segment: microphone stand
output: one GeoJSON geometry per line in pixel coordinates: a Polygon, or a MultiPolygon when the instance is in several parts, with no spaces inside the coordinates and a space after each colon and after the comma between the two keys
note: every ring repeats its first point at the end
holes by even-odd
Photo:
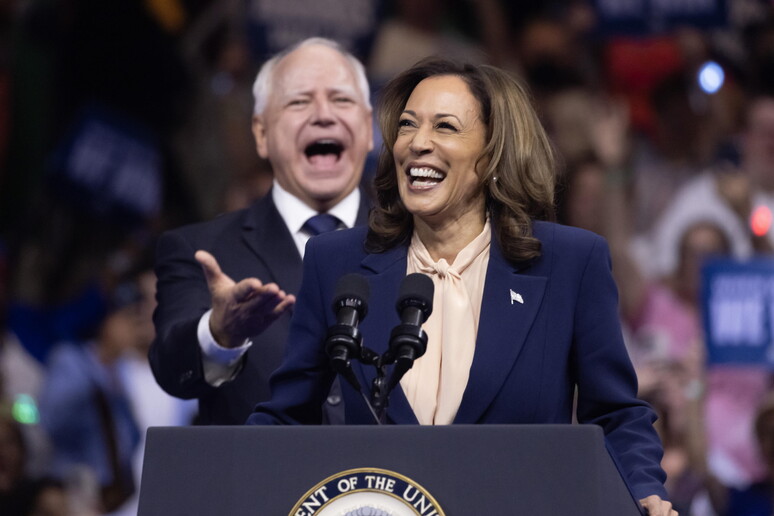
{"type": "Polygon", "coordinates": [[[370,349],[362,346],[362,335],[355,327],[344,325],[334,325],[329,329],[326,341],[326,349],[330,358],[330,363],[335,372],[345,379],[363,398],[370,413],[378,425],[383,424],[383,418],[364,391],[359,381],[352,370],[350,357],[354,357],[364,363],[378,362],[380,357],[370,349]]]}
{"type": "Polygon", "coordinates": [[[387,390],[386,373],[387,364],[384,363],[383,357],[366,347],[363,346],[360,359],[363,364],[376,366],[376,375],[372,382],[371,391],[371,397],[367,404],[372,413],[377,424],[380,425],[386,424],[386,411],[388,403],[389,390],[387,390]]]}
{"type": "Polygon", "coordinates": [[[386,424],[386,415],[390,394],[405,374],[413,365],[414,360],[423,354],[427,341],[427,336],[419,326],[399,325],[393,330],[389,349],[382,355],[364,346],[359,347],[359,352],[352,356],[365,365],[373,365],[376,369],[376,375],[372,381],[370,399],[366,394],[352,369],[350,360],[340,360],[332,359],[331,363],[335,371],[345,379],[363,398],[376,424],[381,425],[386,424]],[[388,369],[391,364],[395,364],[389,377],[388,369]]]}
{"type": "Polygon", "coordinates": [[[332,368],[346,380],[363,398],[377,425],[386,424],[386,413],[390,394],[413,364],[415,360],[425,353],[428,338],[421,326],[432,311],[433,287],[432,280],[423,274],[415,273],[405,277],[401,285],[400,297],[396,306],[402,321],[391,331],[388,351],[381,355],[362,345],[362,335],[357,327],[358,320],[365,316],[365,305],[364,298],[368,298],[368,287],[361,275],[353,274],[340,278],[337,288],[338,294],[334,302],[334,310],[337,314],[337,323],[328,329],[325,346],[332,368]],[[351,358],[359,360],[364,364],[374,366],[377,370],[371,386],[371,395],[369,399],[351,367],[351,358]],[[386,372],[391,364],[395,364],[389,377],[386,372]]]}

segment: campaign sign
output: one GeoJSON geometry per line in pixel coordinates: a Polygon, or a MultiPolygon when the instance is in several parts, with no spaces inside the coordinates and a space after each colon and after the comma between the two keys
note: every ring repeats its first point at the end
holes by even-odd
{"type": "Polygon", "coordinates": [[[162,199],[162,156],[156,140],[151,130],[129,116],[99,105],[89,105],[81,110],[69,132],[53,157],[51,165],[55,183],[60,189],[60,195],[69,195],[74,204],[97,215],[118,218],[130,217],[140,219],[151,217],[160,211],[162,199]]]}
{"type": "Polygon", "coordinates": [[[335,40],[361,60],[365,60],[368,56],[379,21],[382,17],[383,0],[247,0],[247,33],[253,55],[261,62],[270,56],[297,42],[309,37],[320,36],[335,40]]]}
{"type": "Polygon", "coordinates": [[[702,310],[709,364],[752,364],[774,366],[774,345],[772,331],[774,319],[774,259],[759,258],[744,262],[724,259],[709,261],[702,270],[702,310]]]}
{"type": "Polygon", "coordinates": [[[683,26],[691,26],[705,29],[721,27],[727,25],[727,7],[726,0],[594,0],[593,5],[598,17],[598,30],[604,34],[631,35],[648,35],[662,32],[683,26]]]}

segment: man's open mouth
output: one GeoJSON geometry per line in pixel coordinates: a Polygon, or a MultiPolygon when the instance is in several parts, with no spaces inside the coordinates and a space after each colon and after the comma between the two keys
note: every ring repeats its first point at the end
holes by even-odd
{"type": "Polygon", "coordinates": [[[430,167],[410,167],[407,172],[412,186],[416,186],[420,187],[427,186],[431,186],[439,183],[444,180],[446,175],[430,167]]]}
{"type": "Polygon", "coordinates": [[[320,166],[333,165],[340,159],[341,155],[345,149],[340,141],[333,139],[320,139],[311,143],[305,148],[304,152],[308,160],[314,165],[320,166]]]}

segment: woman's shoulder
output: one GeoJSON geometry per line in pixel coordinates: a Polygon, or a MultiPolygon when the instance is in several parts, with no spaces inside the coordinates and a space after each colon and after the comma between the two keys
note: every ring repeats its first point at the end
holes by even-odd
{"type": "Polygon", "coordinates": [[[605,239],[599,235],[588,230],[576,227],[564,225],[552,222],[542,221],[533,221],[533,235],[546,247],[559,250],[564,250],[568,248],[590,248],[596,245],[606,245],[605,239]]]}
{"type": "Polygon", "coordinates": [[[307,242],[307,253],[311,252],[317,255],[329,256],[333,258],[338,257],[358,255],[358,256],[366,254],[364,246],[368,227],[362,226],[339,230],[326,233],[313,237],[307,242]]]}
{"type": "Polygon", "coordinates": [[[535,222],[533,226],[533,235],[541,241],[541,256],[535,263],[537,270],[545,270],[541,267],[548,267],[554,274],[562,270],[562,274],[581,273],[585,270],[589,263],[604,263],[609,261],[609,248],[604,238],[588,230],[549,222],[535,222]]]}
{"type": "Polygon", "coordinates": [[[368,228],[365,226],[356,226],[356,227],[338,230],[325,233],[311,238],[310,242],[319,247],[327,248],[328,247],[358,242],[363,243],[365,240],[368,228]]]}

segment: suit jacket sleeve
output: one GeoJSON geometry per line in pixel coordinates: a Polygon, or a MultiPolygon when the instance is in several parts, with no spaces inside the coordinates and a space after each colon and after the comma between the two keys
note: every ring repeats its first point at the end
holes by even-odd
{"type": "Polygon", "coordinates": [[[283,363],[273,374],[270,380],[271,399],[258,405],[248,419],[247,424],[322,424],[322,406],[336,376],[330,367],[324,344],[327,329],[326,314],[331,312],[330,299],[325,299],[323,284],[332,281],[318,263],[315,243],[313,238],[306,246],[302,282],[295,306],[283,363]]]}
{"type": "Polygon", "coordinates": [[[201,397],[216,388],[206,382],[203,373],[201,351],[197,335],[197,326],[202,315],[210,308],[211,298],[201,267],[194,258],[195,248],[178,230],[163,234],[158,243],[156,261],[157,289],[157,306],[154,316],[156,336],[149,353],[149,360],[155,377],[160,386],[171,395],[186,399],[201,397]]]}
{"type": "Polygon", "coordinates": [[[663,454],[660,440],[653,426],[656,417],[652,409],[644,402],[637,399],[637,379],[623,342],[618,309],[618,295],[610,270],[610,258],[607,245],[603,239],[596,238],[589,254],[581,280],[576,306],[573,337],[573,355],[578,393],[577,415],[579,422],[596,424],[604,427],[607,447],[637,499],[654,494],[667,498],[664,486],[665,475],[659,464],[663,454]]]}

